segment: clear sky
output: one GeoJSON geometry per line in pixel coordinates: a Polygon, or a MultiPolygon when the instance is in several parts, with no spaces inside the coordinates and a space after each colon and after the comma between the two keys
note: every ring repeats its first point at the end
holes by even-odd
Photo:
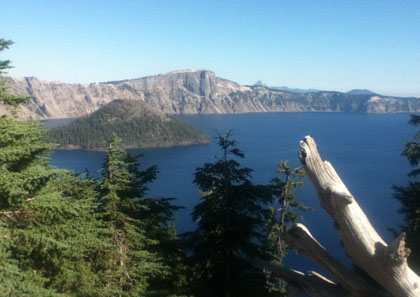
{"type": "Polygon", "coordinates": [[[344,91],[356,88],[367,88],[382,94],[420,97],[420,0],[306,0],[261,0],[257,1],[237,0],[188,0],[0,0],[0,38],[12,39],[16,43],[7,51],[0,52],[0,60],[8,59],[12,60],[14,68],[9,71],[10,76],[34,76],[44,80],[85,83],[135,78],[184,69],[208,69],[214,71],[216,75],[242,84],[252,84],[259,80],[269,85],[344,91]]]}

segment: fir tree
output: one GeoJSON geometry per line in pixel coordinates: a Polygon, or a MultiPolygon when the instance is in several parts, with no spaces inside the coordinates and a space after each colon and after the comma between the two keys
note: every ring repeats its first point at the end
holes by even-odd
{"type": "Polygon", "coordinates": [[[17,260],[12,258],[9,250],[12,245],[11,234],[0,220],[0,238],[2,239],[0,243],[0,296],[35,296],[58,297],[65,297],[65,295],[55,292],[57,291],[45,289],[44,284],[48,280],[39,275],[28,271],[24,272],[19,268],[17,260]]]}
{"type": "Polygon", "coordinates": [[[148,238],[154,240],[155,244],[148,246],[148,250],[158,255],[165,268],[160,271],[162,272],[148,279],[149,285],[147,292],[147,296],[179,296],[185,294],[185,287],[187,282],[185,274],[186,269],[183,263],[183,253],[181,245],[176,233],[174,212],[183,207],[173,205],[174,198],[154,198],[146,197],[148,189],[147,184],[152,182],[156,179],[158,171],[157,166],[152,166],[144,170],[139,170],[139,158],[142,155],[133,156],[126,154],[124,160],[132,177],[130,187],[122,195],[130,199],[124,199],[132,203],[136,203],[138,207],[125,208],[125,211],[132,217],[137,219],[148,238]]]}
{"type": "Polygon", "coordinates": [[[132,198],[126,194],[131,191],[132,180],[134,179],[128,168],[130,164],[125,161],[127,155],[125,151],[120,148],[120,139],[114,134],[110,140],[106,158],[102,172],[103,179],[99,186],[99,201],[101,205],[101,211],[105,222],[109,230],[110,239],[113,246],[104,259],[104,264],[106,268],[102,273],[101,277],[105,286],[109,288],[109,294],[106,296],[137,296],[145,294],[148,284],[148,279],[155,273],[161,270],[162,266],[159,262],[157,255],[147,251],[146,247],[155,243],[155,242],[147,238],[144,231],[141,227],[141,221],[131,215],[131,213],[136,213],[144,205],[139,205],[136,200],[141,197],[132,198]]]}
{"type": "Polygon", "coordinates": [[[67,292],[81,296],[94,296],[92,287],[98,281],[91,269],[94,265],[94,252],[105,244],[100,239],[103,229],[95,217],[96,206],[93,199],[95,195],[90,182],[82,180],[69,171],[51,168],[48,161],[47,156],[53,146],[44,142],[42,130],[38,122],[23,122],[16,120],[13,116],[0,118],[0,211],[1,219],[9,230],[12,243],[9,248],[12,257],[18,261],[19,266],[25,271],[32,271],[49,279],[44,284],[61,292],[67,292]]]}
{"type": "MultiPolygon", "coordinates": [[[[12,112],[15,112],[15,110],[18,105],[23,103],[30,99],[30,98],[26,97],[13,95],[8,92],[7,90],[7,86],[6,82],[2,76],[6,73],[4,70],[11,68],[11,64],[10,60],[0,60],[0,103],[7,104],[12,110],[12,112]]],[[[8,47],[14,43],[10,40],[0,39],[0,52],[4,50],[10,48],[8,47]]]]}
{"type": "MultiPolygon", "coordinates": [[[[408,260],[408,262],[411,268],[418,273],[420,273],[420,182],[419,178],[420,174],[420,144],[418,140],[420,137],[420,133],[416,133],[415,140],[407,143],[402,155],[406,156],[411,165],[416,167],[408,174],[412,179],[407,186],[394,186],[394,197],[401,202],[402,206],[400,211],[404,216],[404,222],[402,227],[402,231],[406,232],[406,241],[407,245],[411,250],[411,254],[408,260]]],[[[420,125],[420,115],[412,115],[409,123],[416,126],[420,125]]]]}
{"type": "MultiPolygon", "coordinates": [[[[58,296],[57,291],[65,296],[101,296],[101,287],[96,287],[97,277],[93,271],[96,260],[95,256],[98,249],[105,249],[106,244],[100,240],[103,229],[96,218],[93,188],[90,181],[80,179],[71,172],[52,168],[47,157],[54,145],[46,143],[44,137],[45,133],[39,122],[24,122],[17,119],[16,107],[26,99],[8,94],[3,80],[0,95],[0,100],[12,110],[11,115],[0,117],[0,215],[1,233],[7,240],[2,241],[0,248],[2,252],[1,259],[0,279],[14,274],[19,282],[11,280],[2,286],[3,293],[10,296],[58,296]]],[[[12,43],[0,40],[0,49],[6,48],[12,43]]],[[[10,64],[0,63],[2,70],[10,64]]]]}
{"type": "Polygon", "coordinates": [[[197,229],[193,232],[186,235],[191,249],[192,281],[192,289],[195,296],[263,296],[268,294],[263,273],[255,268],[249,260],[255,257],[264,257],[262,245],[268,235],[264,231],[268,212],[264,205],[273,201],[270,186],[254,185],[251,180],[251,168],[242,167],[234,158],[243,158],[244,154],[236,147],[237,143],[231,139],[231,132],[227,132],[226,136],[218,135],[218,143],[222,152],[220,158],[214,163],[207,163],[202,167],[196,169],[194,182],[198,185],[202,192],[201,202],[195,207],[192,215],[197,224],[197,229]]]}
{"type": "MultiPolygon", "coordinates": [[[[270,217],[268,221],[268,237],[266,251],[268,255],[272,258],[272,262],[277,265],[283,265],[283,260],[291,249],[282,239],[282,234],[290,230],[291,227],[301,220],[300,211],[306,211],[311,208],[305,207],[303,203],[299,201],[295,193],[295,189],[303,186],[303,181],[295,181],[295,179],[300,179],[305,176],[305,172],[301,167],[297,168],[291,168],[287,161],[279,161],[277,172],[280,176],[275,177],[272,181],[272,187],[275,200],[274,206],[270,207],[270,217]]],[[[271,292],[275,293],[279,296],[286,296],[286,284],[274,276],[268,275],[268,281],[271,292]]]]}
{"type": "Polygon", "coordinates": [[[154,165],[144,171],[139,170],[136,157],[132,157],[124,150],[120,146],[121,139],[114,134],[110,140],[106,158],[102,172],[103,177],[99,185],[100,201],[103,218],[109,229],[113,248],[104,258],[107,262],[101,278],[107,281],[105,285],[110,288],[110,296],[131,296],[148,295],[161,296],[169,291],[178,289],[181,284],[178,273],[181,262],[179,250],[176,249],[176,237],[174,233],[173,218],[173,212],[178,208],[171,204],[171,199],[163,198],[158,199],[144,197],[147,190],[146,184],[153,181],[156,177],[157,169],[154,165]],[[167,248],[170,242],[170,249],[167,248]]]}

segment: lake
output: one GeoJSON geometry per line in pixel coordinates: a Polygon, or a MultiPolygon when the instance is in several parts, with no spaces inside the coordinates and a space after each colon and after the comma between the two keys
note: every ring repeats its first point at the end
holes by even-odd
{"type": "MultiPolygon", "coordinates": [[[[233,129],[233,138],[239,142],[238,146],[247,156],[239,163],[253,169],[253,182],[258,183],[267,183],[274,177],[278,160],[288,160],[292,166],[299,166],[298,153],[300,140],[307,135],[311,135],[316,141],[322,158],[330,161],[381,236],[388,242],[394,239],[388,228],[398,228],[402,221],[402,217],[397,211],[400,206],[398,201],[392,199],[392,185],[405,185],[407,181],[407,174],[411,169],[406,159],[400,155],[405,143],[413,138],[417,128],[408,125],[409,114],[314,113],[257,113],[253,114],[223,115],[184,115],[178,117],[201,128],[213,137],[211,144],[182,147],[130,150],[134,154],[144,154],[140,161],[142,169],[157,164],[160,172],[157,181],[150,185],[150,197],[175,197],[177,204],[186,207],[177,213],[177,226],[179,233],[195,228],[190,216],[193,206],[200,200],[199,190],[192,182],[195,169],[207,162],[214,162],[220,152],[214,139],[217,130],[223,133],[233,129]]],[[[332,221],[320,205],[314,189],[309,180],[305,179],[303,188],[296,192],[305,205],[313,207],[315,211],[303,213],[303,222],[317,239],[331,254],[348,263],[333,229],[332,221]]],[[[99,176],[98,171],[104,160],[105,152],[78,150],[58,150],[52,154],[51,163],[57,167],[71,169],[79,173],[83,172],[87,169],[94,176],[99,176]]],[[[289,266],[305,271],[316,267],[299,257],[288,257],[289,266]]]]}

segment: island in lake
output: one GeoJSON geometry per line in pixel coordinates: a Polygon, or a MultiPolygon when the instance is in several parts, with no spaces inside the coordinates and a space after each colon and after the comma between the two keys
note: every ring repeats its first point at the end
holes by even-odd
{"type": "Polygon", "coordinates": [[[176,118],[149,108],[144,102],[136,100],[114,100],[91,114],[80,118],[68,125],[49,129],[47,133],[48,139],[52,142],[59,144],[59,148],[66,149],[78,149],[105,150],[112,133],[116,133],[122,140],[122,148],[131,148],[166,147],[209,143],[209,136],[200,129],[195,127],[176,118]]]}

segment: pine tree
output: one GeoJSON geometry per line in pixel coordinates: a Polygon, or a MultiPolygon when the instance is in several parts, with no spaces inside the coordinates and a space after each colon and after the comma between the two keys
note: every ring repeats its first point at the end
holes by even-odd
{"type": "Polygon", "coordinates": [[[186,235],[191,250],[192,280],[192,289],[195,296],[264,296],[269,293],[265,285],[265,275],[260,271],[254,268],[249,260],[255,257],[264,257],[262,245],[266,238],[265,225],[269,213],[264,205],[273,201],[270,186],[254,185],[251,180],[251,168],[242,167],[234,158],[244,158],[244,154],[236,147],[237,143],[231,139],[231,132],[227,132],[226,136],[218,135],[218,143],[222,152],[221,157],[214,163],[207,163],[202,167],[196,169],[194,182],[198,185],[202,193],[201,202],[194,207],[193,218],[197,223],[197,229],[193,232],[186,235]]]}
{"type": "Polygon", "coordinates": [[[138,205],[137,201],[131,197],[127,197],[125,193],[130,192],[133,178],[132,174],[128,171],[129,164],[125,162],[126,152],[119,147],[120,140],[114,133],[111,140],[110,140],[106,158],[102,172],[103,178],[99,186],[99,201],[101,205],[101,211],[105,222],[109,230],[110,239],[113,246],[104,259],[104,264],[107,269],[103,271],[101,278],[105,281],[104,285],[109,288],[109,292],[106,296],[137,296],[145,294],[148,284],[147,280],[152,274],[162,269],[156,255],[147,251],[146,247],[155,243],[146,237],[144,230],[141,229],[139,220],[133,217],[130,213],[136,213],[142,205],[138,205]]]}
{"type": "Polygon", "coordinates": [[[147,190],[146,184],[156,178],[157,168],[153,166],[143,171],[139,170],[136,157],[130,156],[127,152],[120,148],[121,139],[114,134],[110,140],[106,158],[102,172],[103,178],[99,183],[100,201],[103,218],[109,229],[113,248],[105,257],[107,270],[103,272],[101,278],[106,280],[105,285],[110,288],[110,296],[137,296],[141,295],[160,296],[167,294],[172,290],[179,290],[182,283],[182,276],[178,275],[182,268],[180,256],[180,251],[177,247],[177,242],[173,221],[173,211],[179,208],[171,204],[172,199],[162,198],[148,198],[144,197],[147,190]]]}
{"type": "MultiPolygon", "coordinates": [[[[23,103],[29,100],[31,98],[21,96],[11,95],[7,90],[7,86],[6,82],[2,76],[5,74],[5,70],[11,68],[11,64],[10,60],[0,60],[0,103],[6,104],[10,107],[12,108],[12,112],[14,112],[18,105],[23,103]]],[[[10,40],[0,39],[0,52],[4,50],[10,48],[8,47],[14,43],[10,40]]]]}
{"type": "MultiPolygon", "coordinates": [[[[420,179],[419,181],[420,173],[420,142],[417,140],[420,139],[420,132],[415,135],[416,140],[407,143],[402,155],[406,156],[411,165],[416,167],[408,175],[412,179],[407,186],[394,186],[394,198],[400,201],[402,205],[400,211],[404,216],[404,222],[402,227],[402,231],[406,232],[406,241],[407,245],[411,250],[411,254],[408,260],[410,267],[415,271],[420,274],[420,179]]],[[[412,115],[409,123],[416,126],[420,125],[420,115],[412,115]]]]}
{"type": "Polygon", "coordinates": [[[11,257],[9,249],[12,245],[11,235],[8,229],[4,225],[2,221],[0,221],[0,238],[2,239],[0,243],[0,296],[35,296],[58,297],[64,297],[66,295],[60,294],[53,290],[44,288],[44,284],[48,280],[39,275],[29,271],[25,272],[20,269],[16,260],[11,257]]]}
{"type": "MultiPolygon", "coordinates": [[[[305,206],[298,198],[295,193],[296,189],[303,186],[303,181],[295,181],[295,179],[300,179],[305,176],[305,172],[301,167],[297,168],[291,168],[287,161],[279,161],[277,172],[280,176],[275,177],[272,181],[273,194],[275,198],[274,206],[270,207],[270,217],[267,224],[268,230],[268,234],[266,250],[267,254],[272,258],[272,263],[279,265],[283,265],[283,261],[291,249],[282,239],[282,235],[302,219],[299,212],[310,210],[311,208],[305,206]]],[[[268,275],[268,281],[271,292],[275,293],[279,296],[286,296],[286,284],[274,276],[268,275]]]]}
{"type": "MultiPolygon", "coordinates": [[[[11,115],[0,117],[0,218],[1,232],[5,240],[0,243],[1,259],[0,279],[8,279],[13,273],[20,282],[10,280],[1,286],[5,296],[58,296],[57,292],[64,294],[59,296],[101,296],[99,287],[95,288],[98,280],[93,270],[97,250],[106,249],[106,243],[100,240],[103,229],[96,218],[93,187],[91,181],[82,179],[69,171],[52,168],[48,160],[48,155],[55,146],[45,142],[45,133],[39,122],[26,122],[17,120],[17,106],[28,98],[7,94],[5,82],[1,81],[0,101],[10,107],[11,115]]],[[[0,39],[0,49],[6,48],[12,43],[0,39]]],[[[10,64],[1,62],[2,70],[10,64]]]]}
{"type": "Polygon", "coordinates": [[[0,211],[1,219],[9,230],[12,243],[9,248],[12,257],[18,261],[19,266],[25,271],[30,271],[42,275],[49,280],[44,284],[61,292],[69,292],[83,296],[94,296],[92,287],[97,281],[92,269],[96,250],[104,247],[105,243],[100,240],[100,235],[104,230],[95,216],[96,205],[93,200],[95,196],[91,182],[82,180],[69,171],[51,168],[48,161],[47,156],[53,146],[44,142],[43,131],[38,122],[21,122],[12,116],[0,118],[0,211]],[[87,295],[90,290],[93,295],[87,295]]]}
{"type": "Polygon", "coordinates": [[[152,182],[156,179],[158,171],[157,166],[152,166],[143,171],[139,169],[139,158],[142,155],[132,156],[126,153],[124,161],[127,165],[128,170],[132,177],[129,188],[121,195],[129,199],[124,200],[136,203],[138,207],[124,209],[133,218],[137,219],[148,238],[154,240],[155,244],[147,246],[149,251],[159,255],[160,260],[164,265],[163,269],[153,277],[148,280],[149,286],[147,292],[147,296],[177,296],[184,295],[187,281],[185,274],[185,267],[183,263],[183,254],[181,243],[178,238],[176,232],[174,212],[182,208],[173,204],[174,198],[154,198],[146,197],[148,189],[147,184],[152,182]]]}

